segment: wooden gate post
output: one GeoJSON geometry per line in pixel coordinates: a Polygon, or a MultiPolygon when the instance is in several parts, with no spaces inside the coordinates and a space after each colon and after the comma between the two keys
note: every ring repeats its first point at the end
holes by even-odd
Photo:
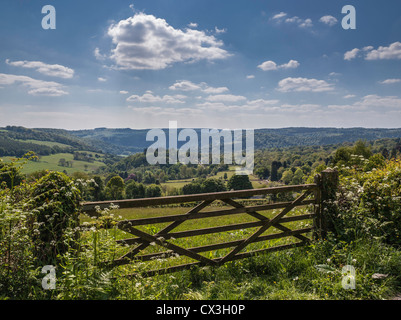
{"type": "Polygon", "coordinates": [[[320,194],[317,199],[318,201],[318,208],[316,224],[318,232],[320,238],[325,238],[330,231],[335,231],[334,222],[336,218],[337,214],[337,206],[335,202],[339,179],[337,170],[329,168],[321,172],[320,177],[315,177],[315,181],[318,185],[320,190],[320,194]]]}
{"type": "Polygon", "coordinates": [[[316,174],[314,178],[314,182],[317,186],[317,188],[314,192],[315,203],[314,208],[315,217],[313,221],[314,226],[313,239],[317,240],[322,238],[322,221],[321,216],[322,218],[321,209],[321,195],[322,183],[322,179],[320,174],[316,174]]]}

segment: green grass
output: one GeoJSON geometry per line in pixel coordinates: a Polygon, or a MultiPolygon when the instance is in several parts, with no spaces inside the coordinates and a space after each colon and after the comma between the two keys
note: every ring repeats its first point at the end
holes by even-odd
{"type": "MultiPolygon", "coordinates": [[[[157,275],[150,278],[120,277],[124,274],[157,269],[195,261],[189,258],[179,257],[168,259],[160,258],[145,262],[133,262],[129,265],[114,268],[113,272],[117,280],[113,282],[115,298],[120,299],[223,300],[330,300],[389,299],[401,289],[401,253],[392,247],[382,244],[379,240],[363,239],[350,243],[341,242],[330,238],[319,241],[315,241],[304,247],[269,253],[234,261],[230,261],[219,267],[204,266],[165,275],[157,275]],[[347,290],[342,287],[342,267],[347,264],[352,264],[356,271],[356,288],[347,290]],[[377,272],[388,274],[386,280],[375,280],[372,275],[377,272]],[[329,271],[319,270],[318,265],[327,265],[329,271]]],[[[187,248],[248,238],[258,228],[252,228],[172,240],[167,240],[177,245],[187,248]]],[[[211,218],[188,220],[171,232],[206,228],[223,225],[257,221],[245,213],[211,218]]],[[[123,219],[133,219],[180,214],[186,214],[192,207],[166,206],[129,209],[119,209],[113,212],[123,219]]],[[[281,239],[256,243],[251,245],[252,249],[260,249],[287,243],[291,240],[281,239]]],[[[169,223],[146,226],[137,226],[137,228],[151,234],[155,234],[169,223]]],[[[289,228],[296,229],[312,225],[312,220],[306,220],[284,224],[289,228]]],[[[200,253],[208,258],[222,257],[232,249],[221,249],[213,252],[200,253]]],[[[157,245],[151,245],[139,254],[159,253],[166,249],[157,245]]],[[[131,238],[135,236],[117,230],[113,231],[116,239],[131,238]]],[[[301,207],[292,211],[287,215],[298,215],[308,212],[311,207],[301,207]]],[[[276,215],[280,210],[260,212],[270,218],[276,215]]],[[[206,207],[202,212],[221,209],[220,205],[206,207]]],[[[272,228],[265,233],[277,233],[282,231],[272,228]]],[[[128,248],[120,248],[118,255],[127,252],[128,248]]]]}
{"type": "Polygon", "coordinates": [[[170,180],[160,184],[163,186],[165,186],[167,187],[180,189],[181,188],[187,184],[188,184],[193,180],[191,179],[184,179],[180,180],[170,180]]]}
{"type": "MultiPolygon", "coordinates": [[[[84,172],[91,173],[93,172],[105,164],[99,161],[95,161],[91,163],[84,161],[73,160],[73,155],[69,153],[59,153],[47,156],[41,156],[38,161],[30,161],[23,166],[22,173],[27,174],[37,171],[45,170],[56,171],[65,171],[69,174],[76,172],[84,172]],[[67,161],[73,161],[73,167],[63,167],[58,165],[59,161],[62,157],[67,161]]],[[[12,157],[4,157],[3,161],[11,161],[12,157]]]]}
{"type": "MultiPolygon", "coordinates": [[[[393,248],[385,246],[378,241],[360,241],[349,244],[326,240],[312,243],[308,246],[259,255],[254,257],[229,262],[219,267],[195,267],[191,269],[166,275],[157,275],[150,278],[130,278],[120,277],[122,268],[129,272],[145,271],[157,267],[167,267],[166,259],[142,263],[134,263],[128,267],[121,267],[113,269],[117,278],[114,289],[118,292],[118,299],[218,300],[362,300],[388,299],[395,295],[400,287],[401,254],[393,248]],[[351,258],[356,271],[356,288],[347,290],[342,287],[342,266],[348,263],[351,258]],[[376,272],[386,273],[389,277],[385,280],[376,280],[371,277],[376,272]],[[331,271],[327,272],[319,270],[318,265],[328,265],[331,271]]],[[[148,253],[155,251],[157,246],[150,246],[148,253]]],[[[194,243],[185,243],[184,247],[190,247],[194,243]]],[[[185,262],[176,258],[177,263],[185,262]]],[[[210,258],[216,257],[211,254],[210,258]]]]}

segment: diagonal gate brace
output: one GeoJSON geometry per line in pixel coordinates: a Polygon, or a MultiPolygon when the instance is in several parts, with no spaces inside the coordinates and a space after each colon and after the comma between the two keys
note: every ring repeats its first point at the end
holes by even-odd
{"type": "Polygon", "coordinates": [[[248,238],[244,240],[236,247],[229,253],[218,262],[219,265],[223,264],[228,261],[232,260],[232,259],[237,253],[243,249],[249,244],[251,243],[260,235],[273,225],[296,206],[306,198],[312,192],[308,190],[303,194],[296,199],[289,205],[280,213],[270,220],[266,220],[263,226],[248,238]]]}

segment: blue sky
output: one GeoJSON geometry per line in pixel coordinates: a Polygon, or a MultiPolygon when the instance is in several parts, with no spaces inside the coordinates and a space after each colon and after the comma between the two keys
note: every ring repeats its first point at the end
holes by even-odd
{"type": "Polygon", "coordinates": [[[335,1],[301,0],[264,1],[214,0],[164,0],[128,1],[94,0],[76,1],[2,0],[0,14],[0,126],[13,125],[75,129],[103,127],[144,128],[167,127],[169,121],[177,121],[179,127],[258,128],[274,128],[295,126],[318,127],[400,127],[401,111],[401,2],[393,0],[335,1]],[[56,10],[56,30],[42,29],[42,7],[51,4],[56,10]],[[344,15],[340,12],[346,4],[356,8],[356,30],[344,30],[341,25],[344,15]]]}

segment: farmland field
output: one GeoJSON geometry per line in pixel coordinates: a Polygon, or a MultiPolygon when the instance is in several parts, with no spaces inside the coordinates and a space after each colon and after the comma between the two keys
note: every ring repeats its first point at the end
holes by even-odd
{"type": "MultiPolygon", "coordinates": [[[[52,155],[44,156],[40,156],[39,161],[28,161],[24,166],[21,173],[28,174],[37,171],[43,170],[58,171],[66,171],[68,175],[77,172],[86,172],[90,173],[105,165],[104,163],[95,160],[95,161],[91,163],[84,161],[74,160],[73,154],[69,153],[59,153],[52,155]],[[59,165],[59,159],[64,159],[67,161],[72,162],[72,167],[64,167],[59,165]]],[[[6,162],[11,161],[12,157],[5,157],[2,159],[6,162]]]]}

